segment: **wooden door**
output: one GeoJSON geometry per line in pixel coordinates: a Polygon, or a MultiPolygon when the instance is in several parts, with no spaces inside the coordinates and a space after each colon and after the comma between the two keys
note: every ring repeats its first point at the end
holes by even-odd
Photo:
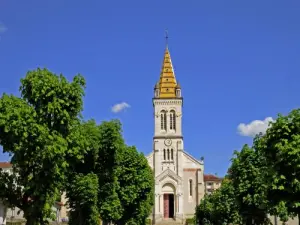
{"type": "Polygon", "coordinates": [[[169,218],[169,194],[164,194],[164,218],[169,218]]]}

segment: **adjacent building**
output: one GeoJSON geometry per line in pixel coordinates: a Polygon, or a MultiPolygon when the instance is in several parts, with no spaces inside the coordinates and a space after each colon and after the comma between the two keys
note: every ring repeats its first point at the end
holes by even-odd
{"type": "Polygon", "coordinates": [[[216,190],[221,187],[221,185],[223,178],[221,178],[215,175],[209,174],[205,174],[204,177],[205,188],[205,192],[206,194],[210,194],[216,190]]]}
{"type": "MultiPolygon", "coordinates": [[[[0,199],[0,225],[6,224],[7,221],[13,221],[24,220],[23,213],[19,208],[8,208],[0,199]]],[[[52,208],[56,215],[56,221],[61,222],[59,221],[67,220],[67,214],[66,201],[65,194],[63,194],[61,200],[61,202],[56,202],[54,206],[52,208]]],[[[12,164],[8,162],[0,162],[0,168],[4,171],[10,173],[12,172],[12,164]]]]}

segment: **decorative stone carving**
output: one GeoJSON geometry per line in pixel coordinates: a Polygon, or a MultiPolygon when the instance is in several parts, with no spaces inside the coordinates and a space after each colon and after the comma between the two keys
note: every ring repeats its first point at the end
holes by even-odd
{"type": "Polygon", "coordinates": [[[178,117],[182,116],[182,113],[176,113],[176,117],[178,117]]]}
{"type": "Polygon", "coordinates": [[[158,100],[154,100],[153,103],[156,105],[181,105],[182,103],[182,101],[180,100],[166,100],[162,101],[158,100]]]}
{"type": "Polygon", "coordinates": [[[182,178],[177,175],[176,173],[169,169],[165,170],[164,172],[155,178],[156,182],[160,182],[161,181],[167,177],[170,177],[171,178],[178,183],[183,180],[182,179],[182,178]]]}

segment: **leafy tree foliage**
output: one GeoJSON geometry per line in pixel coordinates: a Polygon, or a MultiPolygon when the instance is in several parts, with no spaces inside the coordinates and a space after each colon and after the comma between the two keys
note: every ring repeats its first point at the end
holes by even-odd
{"type": "Polygon", "coordinates": [[[146,159],[142,154],[138,153],[135,147],[127,146],[123,140],[120,121],[103,122],[99,127],[93,120],[85,122],[81,121],[82,99],[84,92],[85,80],[79,75],[75,76],[72,82],[68,82],[62,75],[56,75],[45,69],[38,69],[27,73],[26,78],[21,80],[21,98],[4,94],[0,100],[0,143],[3,147],[3,151],[12,154],[13,173],[11,174],[0,171],[0,197],[6,204],[20,208],[24,213],[28,225],[46,224],[52,216],[52,207],[60,195],[62,190],[66,190],[69,204],[71,211],[70,224],[80,224],[93,225],[98,224],[99,215],[106,221],[118,224],[144,224],[146,218],[150,213],[153,203],[154,178],[146,159]]]}
{"type": "Polygon", "coordinates": [[[105,122],[99,125],[92,121],[83,122],[74,129],[73,133],[78,139],[72,138],[73,142],[73,149],[77,149],[74,157],[70,156],[69,160],[70,168],[68,175],[67,196],[72,210],[70,224],[95,224],[98,222],[97,218],[99,212],[102,220],[116,224],[144,224],[146,218],[150,213],[153,202],[154,177],[146,159],[141,153],[138,153],[135,147],[127,146],[124,141],[122,135],[120,122],[116,120],[105,122]],[[97,174],[97,182],[95,182],[94,175],[97,174]],[[97,196],[93,195],[96,188],[97,190],[97,196]],[[98,212],[94,210],[96,202],[98,212]],[[87,221],[82,219],[87,217],[87,221]],[[88,194],[89,198],[85,198],[88,194]]]}
{"type": "Polygon", "coordinates": [[[119,121],[114,120],[109,122],[103,122],[100,126],[100,144],[97,167],[96,171],[97,171],[99,182],[99,187],[98,204],[101,217],[104,221],[111,222],[118,224],[144,224],[146,217],[150,214],[153,202],[154,177],[145,157],[141,154],[133,147],[127,146],[124,142],[121,131],[121,125],[119,121]]]}
{"type": "Polygon", "coordinates": [[[269,220],[267,215],[268,209],[268,205],[267,196],[268,186],[264,179],[265,168],[262,163],[264,161],[262,157],[252,148],[245,144],[240,152],[235,151],[235,156],[232,160],[232,164],[230,168],[230,173],[229,178],[231,181],[234,188],[235,198],[237,203],[239,207],[239,213],[243,220],[243,224],[264,224],[269,224],[269,220]]]}
{"type": "Polygon", "coordinates": [[[120,225],[125,224],[144,224],[146,219],[149,215],[151,211],[153,204],[154,177],[151,168],[150,168],[146,159],[142,153],[138,153],[135,147],[126,146],[122,152],[120,152],[120,161],[118,162],[117,173],[119,188],[118,186],[117,192],[123,208],[123,214],[121,218],[116,223],[120,225]]]}
{"type": "Polygon", "coordinates": [[[216,224],[214,225],[223,224],[229,224],[231,223],[238,224],[241,220],[235,198],[234,187],[232,183],[229,179],[224,179],[220,188],[210,195],[206,195],[201,201],[200,205],[196,209],[196,217],[200,224],[216,224]]]}
{"type": "Polygon", "coordinates": [[[100,125],[99,129],[100,133],[100,145],[96,171],[98,176],[99,182],[99,193],[98,197],[99,201],[98,204],[99,210],[101,217],[104,221],[111,222],[117,221],[121,219],[124,211],[120,200],[117,192],[118,186],[117,168],[121,158],[119,153],[125,148],[125,145],[121,133],[121,124],[117,121],[112,121],[110,122],[104,122],[100,125]]]}
{"type": "Polygon", "coordinates": [[[213,194],[211,195],[205,195],[203,199],[202,199],[200,203],[196,208],[196,214],[195,212],[196,219],[201,225],[208,224],[212,224],[214,223],[216,219],[214,213],[214,196],[213,194]]]}
{"type": "Polygon", "coordinates": [[[95,121],[91,120],[86,122],[83,122],[74,126],[71,140],[73,140],[72,144],[73,154],[68,155],[69,168],[67,174],[66,192],[68,200],[68,204],[71,208],[71,212],[69,218],[69,225],[94,225],[99,224],[99,214],[97,205],[98,203],[98,177],[94,174],[97,156],[99,148],[99,129],[95,121]]]}
{"type": "Polygon", "coordinates": [[[73,176],[73,180],[68,189],[69,205],[71,210],[70,213],[70,219],[69,224],[74,225],[99,225],[99,215],[97,206],[98,186],[98,178],[94,173],[89,173],[86,175],[81,174],[73,176]]]}
{"type": "Polygon", "coordinates": [[[265,135],[261,135],[256,138],[254,142],[255,149],[266,158],[267,171],[265,179],[271,186],[268,196],[271,205],[274,206],[276,213],[281,217],[286,218],[285,209],[286,209],[289,215],[300,215],[300,180],[299,178],[300,170],[300,109],[292,111],[289,115],[285,116],[279,115],[275,122],[272,122],[271,126],[267,131],[265,135]]]}
{"type": "Polygon", "coordinates": [[[12,154],[13,174],[8,174],[1,171],[0,176],[0,198],[5,200],[10,206],[15,206],[23,210],[28,225],[39,224],[45,224],[52,215],[52,206],[63,185],[67,164],[65,157],[69,150],[69,145],[68,138],[73,125],[78,119],[83,106],[82,98],[84,91],[85,82],[83,77],[79,75],[75,76],[72,82],[68,82],[62,75],[56,75],[45,69],[38,69],[33,71],[29,71],[24,79],[21,80],[21,98],[15,96],[4,94],[0,100],[0,143],[3,147],[3,151],[12,154]]]}

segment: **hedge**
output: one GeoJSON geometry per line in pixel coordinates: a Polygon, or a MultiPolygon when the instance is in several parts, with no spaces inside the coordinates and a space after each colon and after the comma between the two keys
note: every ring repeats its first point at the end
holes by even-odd
{"type": "Polygon", "coordinates": [[[195,223],[195,222],[194,218],[187,218],[186,221],[186,225],[194,225],[195,223]]]}
{"type": "Polygon", "coordinates": [[[152,223],[151,219],[146,219],[146,225],[152,225],[152,223]]]}

